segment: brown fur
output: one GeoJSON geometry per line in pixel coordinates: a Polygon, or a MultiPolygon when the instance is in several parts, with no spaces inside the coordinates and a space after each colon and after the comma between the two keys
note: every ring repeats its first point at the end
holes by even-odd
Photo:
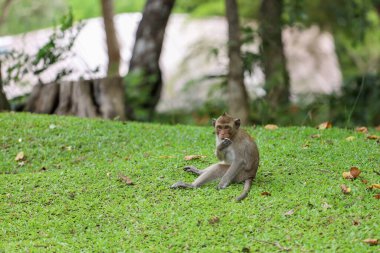
{"type": "Polygon", "coordinates": [[[217,189],[223,189],[232,183],[236,183],[245,182],[243,192],[237,199],[239,201],[243,199],[247,196],[257,172],[259,164],[259,153],[255,142],[247,132],[240,128],[240,120],[232,118],[232,117],[225,113],[212,123],[215,129],[216,139],[216,155],[221,162],[216,164],[214,164],[203,170],[199,170],[192,166],[185,167],[185,171],[191,172],[200,175],[192,184],[178,182],[171,187],[174,188],[196,188],[210,181],[221,178],[217,189]]]}

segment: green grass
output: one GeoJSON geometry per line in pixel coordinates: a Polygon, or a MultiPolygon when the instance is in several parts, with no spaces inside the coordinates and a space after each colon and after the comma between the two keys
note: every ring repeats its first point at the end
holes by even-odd
{"type": "Polygon", "coordinates": [[[275,252],[288,248],[294,252],[379,252],[379,246],[369,246],[361,241],[368,238],[380,238],[379,203],[374,197],[378,190],[371,191],[366,188],[371,184],[380,183],[380,146],[378,142],[367,139],[365,135],[354,131],[334,128],[323,131],[307,127],[291,127],[270,131],[260,127],[246,129],[256,138],[261,154],[261,165],[249,197],[241,203],[234,202],[234,198],[241,193],[242,185],[236,184],[220,191],[216,190],[217,181],[195,190],[173,190],[168,187],[178,180],[191,182],[195,177],[182,171],[185,165],[192,164],[202,168],[216,161],[213,154],[214,138],[211,128],[179,125],[175,126],[127,122],[127,123],[80,118],[12,113],[1,113],[0,118],[0,252],[224,252],[275,252]],[[351,166],[357,166],[362,172],[359,178],[353,181],[343,179],[342,172],[348,171],[351,166]],[[135,184],[130,186],[118,180],[118,173],[129,176],[135,184]],[[184,156],[196,154],[208,156],[199,160],[185,161],[184,156]],[[351,194],[345,196],[340,189],[341,183],[351,187],[351,194]],[[27,161],[15,161],[16,155],[23,150],[27,161]],[[346,141],[347,136],[356,136],[355,141],[346,141]],[[260,195],[264,191],[270,192],[271,196],[260,195]],[[294,210],[293,215],[284,215],[290,210],[294,210]],[[320,138],[310,138],[314,134],[320,134],[320,138]],[[363,184],[362,179],[368,180],[368,184],[363,184]]]}

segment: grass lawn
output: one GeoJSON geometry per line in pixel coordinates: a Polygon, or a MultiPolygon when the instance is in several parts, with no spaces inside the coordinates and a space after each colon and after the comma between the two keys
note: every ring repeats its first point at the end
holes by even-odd
{"type": "MultiPolygon", "coordinates": [[[[262,127],[246,128],[256,139],[261,153],[261,164],[249,196],[242,203],[236,203],[233,199],[241,193],[243,184],[235,184],[222,191],[216,190],[217,181],[195,190],[173,190],[168,187],[179,180],[190,182],[196,177],[183,171],[183,167],[190,164],[203,168],[216,161],[214,154],[214,138],[211,127],[202,127],[179,125],[174,126],[63,117],[13,113],[1,113],[0,121],[0,252],[255,252],[272,252],[288,250],[294,252],[380,252],[380,246],[371,246],[362,241],[369,238],[380,239],[380,200],[374,198],[380,191],[367,189],[371,184],[380,184],[380,141],[368,139],[365,134],[350,130],[334,128],[323,130],[307,127],[291,127],[267,130],[262,127]],[[352,180],[343,179],[342,173],[349,170],[354,165],[362,171],[358,179],[352,180]],[[127,176],[134,182],[133,186],[119,180],[119,174],[127,176]],[[203,155],[207,157],[189,161],[183,158],[188,155],[203,155]],[[350,194],[343,194],[341,188],[342,183],[351,189],[350,194]]],[[[370,129],[371,134],[380,135],[375,130],[370,129]]]]}

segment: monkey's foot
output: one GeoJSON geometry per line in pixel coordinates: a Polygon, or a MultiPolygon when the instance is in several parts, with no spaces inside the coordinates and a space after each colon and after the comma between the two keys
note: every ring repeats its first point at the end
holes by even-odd
{"type": "Polygon", "coordinates": [[[194,186],[192,184],[186,183],[180,181],[174,184],[170,187],[171,189],[186,188],[194,188],[194,186]]]}
{"type": "Polygon", "coordinates": [[[196,174],[197,175],[199,175],[203,172],[199,170],[195,167],[193,166],[186,166],[185,168],[184,166],[184,171],[196,174]]]}
{"type": "Polygon", "coordinates": [[[217,187],[218,190],[224,189],[229,185],[227,184],[222,182],[221,181],[217,187]]]}
{"type": "Polygon", "coordinates": [[[221,143],[220,143],[218,147],[219,149],[220,150],[221,150],[227,147],[231,144],[232,144],[232,141],[230,139],[226,138],[224,139],[223,139],[221,143]]]}

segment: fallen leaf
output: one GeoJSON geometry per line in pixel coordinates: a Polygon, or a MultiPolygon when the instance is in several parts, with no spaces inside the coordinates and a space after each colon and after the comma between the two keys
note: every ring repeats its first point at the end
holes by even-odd
{"type": "Polygon", "coordinates": [[[364,184],[367,184],[369,182],[367,181],[369,180],[363,179],[360,181],[364,184]]]}
{"type": "Polygon", "coordinates": [[[360,221],[356,220],[354,220],[353,223],[354,226],[356,226],[360,225],[360,221]]]}
{"type": "Polygon", "coordinates": [[[356,139],[356,137],[354,136],[350,136],[346,138],[346,141],[352,141],[356,139]]]}
{"type": "Polygon", "coordinates": [[[189,161],[190,160],[199,159],[207,157],[203,155],[187,155],[189,156],[185,156],[185,160],[189,161]]]}
{"type": "Polygon", "coordinates": [[[211,224],[212,225],[220,222],[220,218],[216,216],[212,217],[212,218],[208,220],[209,224],[211,224]]]}
{"type": "Polygon", "coordinates": [[[359,127],[355,128],[356,131],[362,133],[368,133],[368,128],[363,126],[361,127],[359,127]]]}
{"type": "Polygon", "coordinates": [[[372,238],[368,238],[368,239],[363,240],[363,242],[368,244],[372,246],[378,245],[378,241],[380,240],[372,238]]]}
{"type": "Polygon", "coordinates": [[[286,216],[290,216],[293,215],[295,211],[293,210],[295,209],[292,209],[283,214],[286,216]]]}
{"type": "Polygon", "coordinates": [[[322,136],[319,134],[314,134],[309,137],[313,138],[319,138],[322,136]]]}
{"type": "Polygon", "coordinates": [[[159,158],[163,159],[167,159],[174,158],[174,156],[166,155],[162,155],[164,156],[159,156],[159,158]]]}
{"type": "Polygon", "coordinates": [[[325,209],[329,209],[333,206],[330,205],[326,202],[325,201],[322,205],[322,208],[325,209]]]}
{"type": "Polygon", "coordinates": [[[375,140],[380,140],[380,136],[374,135],[370,135],[366,137],[368,138],[366,139],[375,140]]]}
{"type": "Polygon", "coordinates": [[[351,167],[350,169],[350,173],[354,179],[358,177],[359,176],[361,172],[360,169],[359,169],[356,167],[351,167]]]}
{"type": "Polygon", "coordinates": [[[374,196],[375,199],[380,199],[380,194],[377,194],[375,195],[374,196]]]}
{"type": "Polygon", "coordinates": [[[278,129],[278,126],[274,124],[268,124],[264,126],[265,129],[270,130],[274,130],[278,129]]]}
{"type": "Polygon", "coordinates": [[[361,171],[356,167],[351,167],[349,172],[344,172],[342,173],[343,177],[343,178],[348,179],[355,179],[360,175],[361,171]]]}
{"type": "Polygon", "coordinates": [[[326,122],[324,122],[318,125],[317,129],[322,130],[330,128],[332,128],[332,123],[328,121],[326,122]]]}
{"type": "Polygon", "coordinates": [[[263,196],[271,196],[271,193],[269,192],[265,192],[267,191],[263,192],[260,194],[263,196]]]}
{"type": "Polygon", "coordinates": [[[343,172],[342,176],[343,174],[343,178],[348,179],[353,179],[353,177],[350,172],[343,172]]]}
{"type": "Polygon", "coordinates": [[[15,158],[15,161],[25,161],[26,157],[25,158],[24,151],[23,153],[22,151],[18,153],[15,158]]]}
{"type": "Polygon", "coordinates": [[[343,193],[345,194],[349,194],[351,192],[351,188],[350,188],[343,184],[343,185],[340,186],[343,193]]]}
{"type": "Polygon", "coordinates": [[[369,189],[380,189],[380,184],[372,184],[372,185],[367,188],[369,189]]]}
{"type": "Polygon", "coordinates": [[[128,185],[134,185],[134,184],[131,179],[127,176],[120,174],[119,175],[119,179],[122,183],[123,182],[128,185]]]}

